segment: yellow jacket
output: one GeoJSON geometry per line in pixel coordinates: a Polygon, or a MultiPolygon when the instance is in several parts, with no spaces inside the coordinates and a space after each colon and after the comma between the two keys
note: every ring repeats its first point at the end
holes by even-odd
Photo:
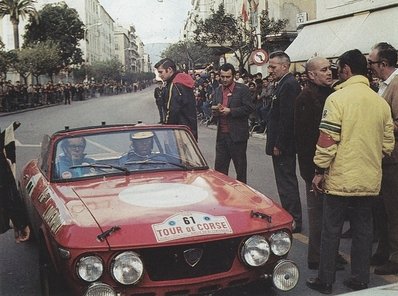
{"type": "Polygon", "coordinates": [[[389,155],[394,147],[393,125],[390,108],[386,101],[370,88],[368,79],[361,75],[355,75],[336,87],[336,91],[327,98],[323,111],[323,115],[320,125],[320,131],[330,136],[337,143],[325,148],[317,146],[314,162],[318,167],[326,169],[323,187],[327,194],[342,196],[375,196],[379,194],[382,174],[381,166],[383,155],[389,155]]]}

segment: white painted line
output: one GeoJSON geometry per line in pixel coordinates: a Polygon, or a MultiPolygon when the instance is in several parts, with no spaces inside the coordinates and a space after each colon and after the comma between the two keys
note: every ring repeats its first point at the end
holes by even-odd
{"type": "Polygon", "coordinates": [[[35,147],[33,148],[41,147],[41,144],[23,144],[19,141],[16,138],[15,141],[16,147],[35,147]]]}

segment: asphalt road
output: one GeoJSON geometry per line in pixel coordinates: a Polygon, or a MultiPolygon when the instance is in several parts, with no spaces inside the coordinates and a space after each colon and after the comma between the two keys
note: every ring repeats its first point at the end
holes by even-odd
{"type": "MultiPolygon", "coordinates": [[[[3,129],[15,120],[19,120],[22,124],[16,133],[17,141],[17,168],[20,172],[23,164],[39,155],[42,136],[62,129],[66,126],[75,127],[86,125],[97,125],[104,121],[109,124],[116,123],[134,123],[138,121],[149,123],[159,122],[158,115],[153,96],[153,87],[140,92],[109,97],[102,97],[79,102],[74,102],[70,105],[59,105],[0,117],[0,127],[3,129]]],[[[34,242],[19,244],[14,243],[12,230],[0,236],[0,296],[7,296],[40,295],[37,256],[37,249],[34,242]]],[[[260,283],[241,288],[237,288],[218,293],[217,295],[251,295],[255,296],[266,295],[318,295],[320,294],[305,287],[305,280],[309,277],[316,276],[316,272],[308,270],[306,264],[307,246],[308,236],[306,206],[304,191],[304,182],[299,178],[303,211],[303,233],[294,235],[293,247],[289,257],[299,265],[301,274],[299,284],[294,290],[285,293],[276,291],[260,283]]],[[[279,203],[274,177],[271,159],[264,154],[265,138],[252,137],[249,141],[248,148],[248,184],[279,203]]],[[[214,162],[215,130],[201,125],[199,129],[199,145],[209,164],[212,168],[214,162]]],[[[342,284],[343,279],[349,276],[350,268],[348,264],[345,271],[337,272],[333,295],[349,292],[342,284]]],[[[398,281],[398,276],[377,276],[372,273],[370,286],[373,287],[398,281]]],[[[340,250],[348,260],[349,259],[350,239],[341,240],[340,250]]],[[[232,165],[231,175],[235,176],[232,165]]]]}

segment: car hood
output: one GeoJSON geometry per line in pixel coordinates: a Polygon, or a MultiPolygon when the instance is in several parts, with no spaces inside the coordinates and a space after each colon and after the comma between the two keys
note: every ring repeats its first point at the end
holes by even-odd
{"type": "MultiPolygon", "coordinates": [[[[100,228],[99,234],[103,232],[103,238],[111,247],[142,246],[149,246],[160,243],[171,244],[177,241],[187,241],[207,239],[221,235],[231,235],[236,236],[268,230],[282,225],[287,226],[291,221],[291,216],[260,193],[246,185],[225,176],[215,171],[210,170],[203,172],[172,172],[168,174],[161,174],[151,173],[104,180],[80,186],[75,186],[73,190],[85,205],[100,228]]],[[[78,213],[70,213],[78,220],[78,213]]],[[[80,225],[84,225],[84,221],[79,221],[80,225]]]]}

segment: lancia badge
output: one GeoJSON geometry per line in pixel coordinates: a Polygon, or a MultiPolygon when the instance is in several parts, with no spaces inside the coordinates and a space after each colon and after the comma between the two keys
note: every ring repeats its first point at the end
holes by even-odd
{"type": "Polygon", "coordinates": [[[185,261],[189,266],[193,267],[197,265],[201,259],[203,254],[203,250],[202,249],[194,248],[190,248],[192,249],[185,250],[184,253],[184,257],[185,261]]]}

